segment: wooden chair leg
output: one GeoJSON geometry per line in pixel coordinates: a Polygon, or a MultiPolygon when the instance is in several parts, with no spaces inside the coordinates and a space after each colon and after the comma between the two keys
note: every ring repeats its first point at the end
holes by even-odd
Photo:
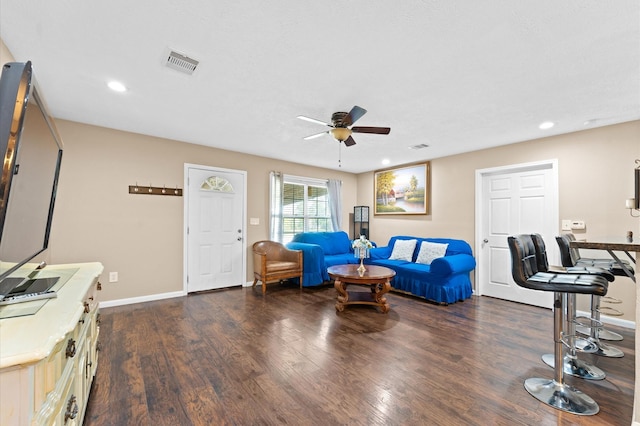
{"type": "Polygon", "coordinates": [[[266,281],[262,281],[262,293],[265,294],[266,292],[266,281]]]}
{"type": "Polygon", "coordinates": [[[254,278],[254,281],[252,287],[255,287],[257,284],[258,279],[256,278],[254,278]]]}

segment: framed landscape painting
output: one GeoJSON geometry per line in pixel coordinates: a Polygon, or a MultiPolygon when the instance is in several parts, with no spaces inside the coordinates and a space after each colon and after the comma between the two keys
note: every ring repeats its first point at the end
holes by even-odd
{"type": "Polygon", "coordinates": [[[381,215],[430,214],[430,162],[406,165],[374,172],[374,215],[381,215]]]}

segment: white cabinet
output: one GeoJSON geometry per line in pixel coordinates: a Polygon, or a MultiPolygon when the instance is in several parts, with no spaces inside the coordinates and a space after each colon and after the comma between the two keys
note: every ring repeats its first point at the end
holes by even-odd
{"type": "Polygon", "coordinates": [[[69,426],[82,424],[92,382],[96,371],[98,360],[99,312],[96,293],[100,285],[97,279],[104,269],[100,263],[75,264],[47,266],[47,273],[53,273],[57,270],[70,275],[58,291],[58,297],[47,301],[34,315],[0,319],[0,425],[64,425],[69,426]]]}

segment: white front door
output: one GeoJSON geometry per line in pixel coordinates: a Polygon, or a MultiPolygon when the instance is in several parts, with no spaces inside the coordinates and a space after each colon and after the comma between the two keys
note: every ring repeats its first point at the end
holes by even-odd
{"type": "Polygon", "coordinates": [[[187,187],[185,203],[185,247],[186,275],[185,280],[187,292],[201,291],[241,285],[246,282],[246,246],[244,240],[245,207],[246,193],[245,188],[246,172],[195,165],[185,163],[185,186],[187,187]]]}
{"type": "Polygon", "coordinates": [[[542,307],[551,307],[553,299],[552,292],[535,291],[518,286],[511,277],[512,263],[506,237],[512,235],[537,233],[542,235],[545,242],[550,264],[557,264],[557,249],[555,239],[558,231],[557,170],[556,160],[546,162],[517,165],[497,169],[479,170],[476,175],[477,206],[476,217],[478,233],[476,240],[476,256],[478,257],[477,284],[479,294],[542,307]]]}

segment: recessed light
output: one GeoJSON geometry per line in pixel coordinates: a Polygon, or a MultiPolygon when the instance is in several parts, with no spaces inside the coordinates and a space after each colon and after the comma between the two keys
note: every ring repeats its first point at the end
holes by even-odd
{"type": "Polygon", "coordinates": [[[115,81],[112,81],[108,83],[108,87],[112,90],[113,90],[117,92],[125,92],[127,89],[125,85],[119,82],[115,81]]]}
{"type": "Polygon", "coordinates": [[[389,159],[383,159],[381,163],[383,164],[381,165],[387,165],[391,162],[390,161],[389,159]]]}
{"type": "Polygon", "coordinates": [[[541,123],[539,126],[540,129],[549,129],[553,127],[555,123],[550,121],[548,121],[541,123]]]}

